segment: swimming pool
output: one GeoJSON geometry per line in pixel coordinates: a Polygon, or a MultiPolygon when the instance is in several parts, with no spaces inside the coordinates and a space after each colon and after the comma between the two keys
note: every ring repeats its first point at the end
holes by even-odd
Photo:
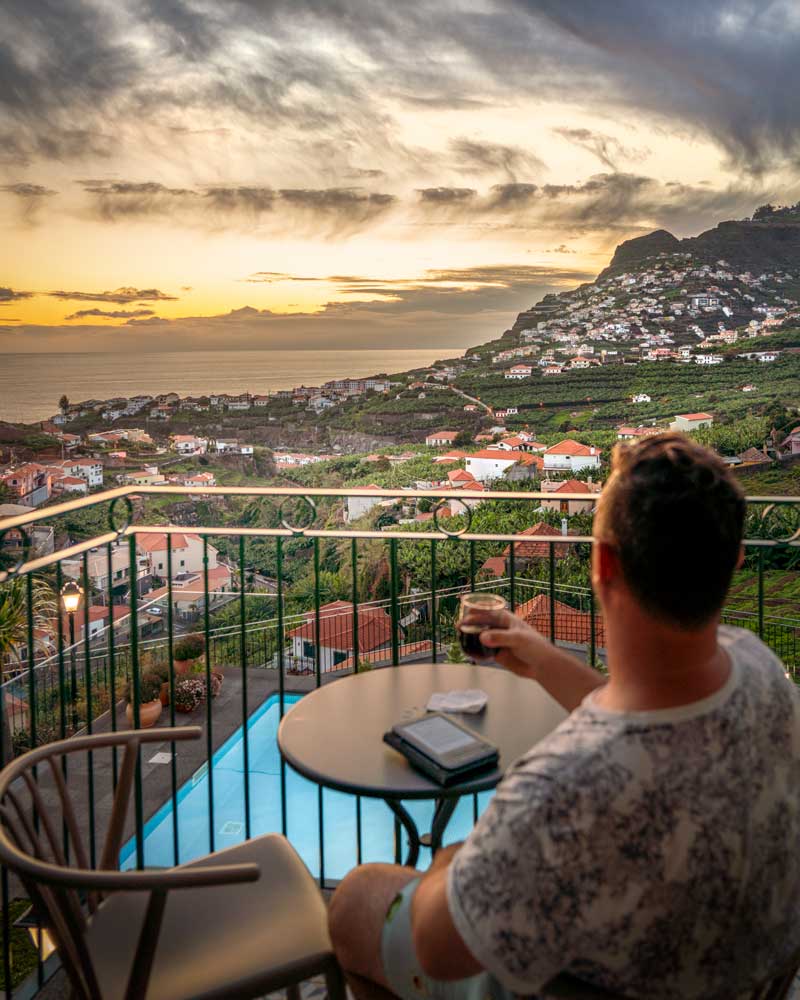
{"type": "MultiPolygon", "coordinates": [[[[251,835],[281,831],[281,799],[280,756],[277,745],[277,731],[280,718],[279,696],[269,697],[248,720],[249,776],[251,835]]],[[[213,755],[214,839],[217,851],[245,840],[244,758],[244,727],[240,727],[213,755]]],[[[357,863],[356,797],[323,789],[323,846],[325,879],[339,879],[357,863]]],[[[286,767],[287,836],[314,876],[320,875],[319,822],[319,787],[286,767]]],[[[185,862],[209,852],[208,770],[204,767],[183,785],[176,795],[179,861],[185,862]]],[[[394,817],[383,801],[361,798],[361,833],[362,861],[394,861],[394,817]]],[[[173,835],[173,804],[170,798],[143,827],[145,866],[172,866],[175,862],[173,835]]],[[[474,823],[473,800],[471,796],[460,801],[446,831],[446,843],[465,838],[474,823]]],[[[420,831],[430,830],[433,802],[405,802],[420,831]]],[[[123,846],[120,859],[123,870],[136,866],[136,838],[132,838],[123,846]]],[[[493,793],[487,792],[478,796],[478,807],[481,812],[493,793]]],[[[286,708],[299,701],[301,695],[285,695],[286,708]]],[[[421,850],[420,867],[428,866],[429,852],[421,850]]]]}

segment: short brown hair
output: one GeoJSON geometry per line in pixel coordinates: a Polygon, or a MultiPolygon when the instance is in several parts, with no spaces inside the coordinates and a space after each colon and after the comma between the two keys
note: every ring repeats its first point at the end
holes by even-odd
{"type": "Polygon", "coordinates": [[[652,614],[684,629],[700,628],[720,611],[739,557],[746,509],[743,492],[736,479],[718,456],[680,433],[666,433],[653,436],[633,446],[616,445],[612,458],[612,473],[601,498],[597,527],[599,539],[615,546],[626,582],[639,601],[652,614]]]}

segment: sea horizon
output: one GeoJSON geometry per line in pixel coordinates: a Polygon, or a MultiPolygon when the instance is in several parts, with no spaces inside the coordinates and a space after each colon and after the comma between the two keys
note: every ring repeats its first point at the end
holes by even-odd
{"type": "Polygon", "coordinates": [[[429,365],[440,358],[459,356],[465,348],[444,347],[429,349],[363,349],[342,351],[333,349],[180,351],[51,353],[27,352],[0,354],[0,420],[21,423],[37,423],[57,413],[59,399],[64,393],[74,402],[148,393],[153,395],[173,391],[183,396],[251,392],[260,394],[301,385],[318,385],[331,379],[395,373],[429,365]]]}

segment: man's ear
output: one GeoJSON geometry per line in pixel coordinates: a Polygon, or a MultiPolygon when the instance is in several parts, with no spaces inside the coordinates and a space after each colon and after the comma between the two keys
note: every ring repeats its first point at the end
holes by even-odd
{"type": "Polygon", "coordinates": [[[594,557],[593,564],[595,583],[601,586],[608,585],[620,572],[620,567],[618,557],[614,548],[606,542],[597,540],[594,544],[594,557]]]}
{"type": "Polygon", "coordinates": [[[745,549],[743,544],[740,547],[738,556],[735,568],[735,570],[739,570],[744,563],[745,557],[745,549]]]}

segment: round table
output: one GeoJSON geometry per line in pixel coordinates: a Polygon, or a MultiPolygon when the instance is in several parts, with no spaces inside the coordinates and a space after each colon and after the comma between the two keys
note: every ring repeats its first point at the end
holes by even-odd
{"type": "Polygon", "coordinates": [[[409,836],[409,852],[406,863],[415,866],[422,840],[413,820],[402,804],[403,799],[436,799],[436,808],[429,843],[434,851],[439,847],[445,828],[460,796],[490,789],[499,782],[507,766],[547,735],[566,717],[566,711],[537,683],[496,667],[446,663],[442,664],[409,664],[356,674],[327,683],[304,697],[289,709],[278,729],[278,747],[283,758],[297,772],[321,786],[351,794],[384,799],[409,836]],[[457,785],[442,787],[411,767],[406,758],[383,742],[383,734],[397,723],[423,714],[431,693],[479,687],[488,694],[488,704],[481,713],[452,715],[498,747],[499,765],[457,785]]]}

